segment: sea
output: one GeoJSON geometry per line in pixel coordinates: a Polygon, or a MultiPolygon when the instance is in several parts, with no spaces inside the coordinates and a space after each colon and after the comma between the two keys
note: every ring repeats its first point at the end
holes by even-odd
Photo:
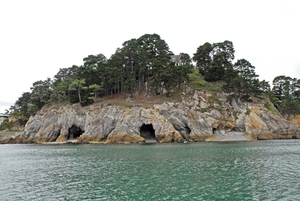
{"type": "Polygon", "coordinates": [[[0,145],[0,201],[13,200],[44,200],[48,201],[65,200],[161,200],[272,200],[289,200],[293,201],[300,200],[300,140],[277,140],[238,142],[173,143],[168,144],[150,143],[144,144],[116,145],[100,144],[62,145],[10,144],[0,145]]]}

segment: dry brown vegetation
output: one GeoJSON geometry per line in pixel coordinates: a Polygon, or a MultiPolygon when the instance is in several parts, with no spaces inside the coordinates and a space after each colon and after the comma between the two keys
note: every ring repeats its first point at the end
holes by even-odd
{"type": "Polygon", "coordinates": [[[139,95],[135,95],[135,97],[131,99],[129,94],[124,95],[124,94],[121,95],[115,95],[115,96],[111,98],[111,97],[98,98],[94,101],[97,103],[100,103],[114,105],[118,105],[128,107],[133,107],[131,106],[139,105],[145,107],[151,107],[155,104],[161,104],[165,102],[176,102],[180,101],[178,97],[177,96],[175,97],[171,95],[170,97],[164,96],[153,96],[139,95]]]}

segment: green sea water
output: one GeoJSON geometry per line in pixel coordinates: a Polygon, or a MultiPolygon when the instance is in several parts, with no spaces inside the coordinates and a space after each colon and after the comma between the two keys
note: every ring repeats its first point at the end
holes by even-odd
{"type": "Polygon", "coordinates": [[[0,200],[147,200],[300,200],[300,140],[273,140],[270,141],[211,143],[165,144],[129,145],[0,145],[0,200]]]}

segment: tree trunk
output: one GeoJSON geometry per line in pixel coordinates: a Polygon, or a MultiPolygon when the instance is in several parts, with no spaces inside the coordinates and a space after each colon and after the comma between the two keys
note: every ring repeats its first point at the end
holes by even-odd
{"type": "Polygon", "coordinates": [[[81,102],[80,87],[78,87],[78,92],[79,102],[81,102]]]}
{"type": "Polygon", "coordinates": [[[70,101],[70,95],[69,90],[68,88],[67,93],[68,101],[70,101]]]}

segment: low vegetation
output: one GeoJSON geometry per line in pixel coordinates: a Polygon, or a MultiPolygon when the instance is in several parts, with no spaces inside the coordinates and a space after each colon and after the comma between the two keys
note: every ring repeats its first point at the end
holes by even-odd
{"type": "Polygon", "coordinates": [[[9,122],[9,120],[7,119],[5,119],[0,126],[0,131],[4,130],[9,131],[11,131],[11,129],[13,126],[13,122],[9,122]]]}

